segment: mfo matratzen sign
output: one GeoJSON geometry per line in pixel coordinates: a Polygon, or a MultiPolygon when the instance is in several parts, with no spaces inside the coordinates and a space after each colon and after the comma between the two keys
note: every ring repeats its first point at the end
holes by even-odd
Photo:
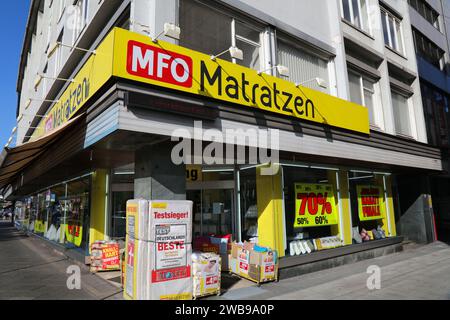
{"type": "Polygon", "coordinates": [[[241,107],[264,111],[306,120],[368,134],[369,130],[369,117],[367,108],[306,87],[297,87],[294,83],[275,77],[220,59],[211,60],[211,56],[159,40],[154,44],[148,36],[131,32],[123,29],[115,28],[104,40],[76,76],[59,100],[47,113],[48,117],[41,122],[33,136],[35,138],[58,127],[73,117],[98,90],[113,76],[136,81],[231,103],[237,107],[241,107]]]}

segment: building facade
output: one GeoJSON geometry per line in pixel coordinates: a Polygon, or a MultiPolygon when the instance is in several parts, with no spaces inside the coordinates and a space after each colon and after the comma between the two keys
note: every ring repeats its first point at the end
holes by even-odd
{"type": "Polygon", "coordinates": [[[432,196],[437,220],[438,235],[441,240],[448,240],[448,235],[450,228],[450,205],[448,165],[449,136],[449,96],[450,90],[449,63],[449,27],[450,19],[448,15],[450,8],[448,1],[419,1],[409,0],[411,21],[415,50],[417,57],[419,77],[429,144],[441,148],[443,159],[444,173],[430,176],[429,185],[429,192],[432,196]]]}
{"type": "MultiPolygon", "coordinates": [[[[441,149],[428,144],[409,5],[406,1],[351,0],[285,0],[276,2],[265,0],[230,0],[214,1],[180,0],[76,1],[32,0],[17,85],[19,95],[17,145],[3,151],[0,181],[9,198],[16,200],[16,213],[25,228],[88,256],[90,243],[96,240],[124,238],[126,201],[131,198],[164,199],[188,199],[194,201],[194,236],[232,234],[236,241],[254,241],[278,250],[284,269],[302,262],[291,243],[317,239],[332,240],[326,248],[338,247],[361,250],[398,242],[397,223],[407,210],[401,207],[403,182],[410,177],[442,173],[441,149]],[[182,140],[186,141],[196,155],[190,161],[173,161],[182,140]],[[387,238],[359,243],[362,230],[381,230],[387,238]],[[277,149],[270,175],[260,154],[261,149],[277,149]],[[252,132],[272,137],[277,145],[256,143],[252,132]],[[256,153],[260,161],[251,161],[256,153]]],[[[421,185],[410,185],[420,199],[424,198],[421,185]]],[[[422,210],[428,214],[427,201],[422,210]]]]}

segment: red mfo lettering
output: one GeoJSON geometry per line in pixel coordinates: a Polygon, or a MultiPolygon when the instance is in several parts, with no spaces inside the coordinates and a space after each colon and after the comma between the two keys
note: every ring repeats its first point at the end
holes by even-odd
{"type": "Polygon", "coordinates": [[[183,219],[187,219],[189,216],[189,212],[154,212],[154,218],[157,219],[174,219],[178,220],[183,219]]]}
{"type": "Polygon", "coordinates": [[[185,248],[184,242],[180,241],[181,242],[175,242],[161,243],[157,243],[157,250],[160,251],[165,251],[180,250],[184,250],[185,248]]]}
{"type": "Polygon", "coordinates": [[[188,88],[192,87],[192,69],[193,63],[190,57],[173,52],[165,50],[161,48],[134,41],[128,41],[127,71],[129,74],[149,79],[168,83],[188,88]]]}

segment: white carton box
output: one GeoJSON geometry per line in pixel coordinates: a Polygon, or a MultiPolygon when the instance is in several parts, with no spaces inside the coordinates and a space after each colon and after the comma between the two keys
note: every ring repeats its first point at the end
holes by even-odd
{"type": "Polygon", "coordinates": [[[126,244],[125,271],[124,294],[125,299],[132,300],[147,300],[146,291],[148,280],[148,258],[149,242],[137,240],[131,238],[127,235],[126,244]]]}
{"type": "Polygon", "coordinates": [[[159,242],[182,242],[191,244],[192,243],[193,201],[162,201],[149,201],[149,223],[150,241],[159,242]],[[170,230],[170,234],[164,234],[164,226],[178,226],[170,230]]]}
{"type": "Polygon", "coordinates": [[[136,199],[127,201],[126,215],[127,221],[126,230],[126,234],[130,236],[130,238],[138,240],[143,240],[147,241],[150,240],[150,236],[148,227],[149,221],[149,201],[141,199],[136,199]]]}
{"type": "Polygon", "coordinates": [[[149,243],[148,260],[150,263],[148,270],[149,278],[147,289],[147,299],[152,300],[192,300],[192,280],[191,276],[192,270],[192,244],[176,245],[168,243],[149,243]]]}
{"type": "Polygon", "coordinates": [[[219,255],[212,253],[206,253],[196,252],[192,254],[193,285],[193,297],[200,297],[215,294],[220,294],[221,282],[221,258],[219,255]]]}

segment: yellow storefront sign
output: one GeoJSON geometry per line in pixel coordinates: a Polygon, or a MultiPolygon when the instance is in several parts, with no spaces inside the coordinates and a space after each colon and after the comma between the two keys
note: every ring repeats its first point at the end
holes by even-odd
{"type": "Polygon", "coordinates": [[[359,217],[360,221],[377,220],[385,218],[385,206],[383,192],[383,188],[379,186],[369,185],[357,185],[358,207],[359,217]]]}
{"type": "Polygon", "coordinates": [[[159,40],[154,44],[148,36],[131,32],[123,29],[115,28],[104,40],[76,76],[59,100],[47,113],[47,118],[43,119],[33,135],[34,139],[64,123],[74,116],[99,89],[113,76],[131,80],[230,103],[239,108],[265,111],[342,128],[367,134],[369,133],[369,117],[367,108],[305,87],[298,87],[292,82],[262,73],[259,75],[257,71],[219,59],[213,61],[209,55],[197,52],[183,47],[159,40]]]}
{"type": "Polygon", "coordinates": [[[297,183],[295,186],[295,195],[296,211],[295,215],[294,228],[300,228],[321,226],[338,225],[338,213],[336,205],[335,194],[333,186],[330,184],[315,184],[297,183]]]}
{"type": "Polygon", "coordinates": [[[219,59],[213,61],[209,55],[201,53],[162,41],[154,43],[146,36],[119,29],[116,33],[114,64],[114,75],[119,77],[146,83],[236,104],[238,109],[244,107],[255,110],[262,110],[330,125],[369,134],[369,117],[367,108],[305,87],[296,87],[294,83],[264,74],[258,75],[257,71],[219,59]]]}

